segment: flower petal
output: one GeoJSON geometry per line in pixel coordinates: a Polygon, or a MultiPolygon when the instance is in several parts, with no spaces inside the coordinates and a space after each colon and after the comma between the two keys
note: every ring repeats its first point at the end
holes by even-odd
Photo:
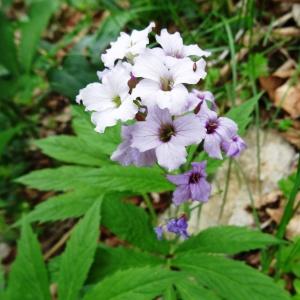
{"type": "Polygon", "coordinates": [[[168,180],[176,185],[184,185],[188,184],[189,180],[189,174],[185,173],[184,174],[174,175],[167,175],[167,178],[168,180]]]}
{"type": "Polygon", "coordinates": [[[176,133],[175,137],[173,138],[174,142],[174,143],[179,144],[183,146],[187,146],[192,144],[196,144],[200,143],[203,139],[205,135],[205,131],[204,127],[200,121],[199,118],[194,115],[190,114],[191,115],[187,115],[177,118],[174,122],[176,133]]]}
{"type": "Polygon", "coordinates": [[[185,57],[186,56],[194,56],[203,57],[201,56],[207,57],[211,55],[211,52],[202,50],[198,45],[194,44],[192,45],[188,45],[183,47],[185,48],[183,49],[185,57]]]}
{"type": "Polygon", "coordinates": [[[172,144],[174,143],[168,142],[170,143],[164,143],[160,145],[156,148],[156,154],[158,162],[158,164],[166,168],[170,171],[174,170],[178,168],[184,163],[186,162],[186,158],[187,154],[185,147],[184,147],[172,144]]]}
{"type": "Polygon", "coordinates": [[[91,116],[92,121],[96,126],[95,130],[100,133],[102,133],[104,132],[106,127],[110,127],[115,125],[117,123],[117,119],[115,115],[115,109],[112,109],[101,112],[93,112],[91,116]]]}
{"type": "Polygon", "coordinates": [[[172,201],[177,206],[191,199],[191,194],[190,190],[189,185],[181,185],[176,188],[177,189],[173,192],[173,196],[172,201]]]}
{"type": "Polygon", "coordinates": [[[208,154],[211,157],[215,158],[222,159],[221,148],[221,139],[218,134],[206,134],[204,142],[204,149],[208,154]]]}
{"type": "Polygon", "coordinates": [[[208,201],[211,191],[211,185],[203,178],[201,179],[200,179],[198,183],[194,184],[190,184],[191,196],[192,200],[204,202],[208,201]]]}

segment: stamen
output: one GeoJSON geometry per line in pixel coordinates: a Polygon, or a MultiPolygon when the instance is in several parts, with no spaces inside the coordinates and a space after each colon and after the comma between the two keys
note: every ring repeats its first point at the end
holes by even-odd
{"type": "Polygon", "coordinates": [[[192,173],[189,178],[189,184],[194,184],[198,183],[201,177],[201,174],[199,173],[192,173]]]}
{"type": "Polygon", "coordinates": [[[218,120],[209,120],[206,125],[207,133],[210,134],[214,133],[217,128],[218,128],[219,124],[218,125],[218,120]]]}
{"type": "Polygon", "coordinates": [[[115,96],[113,99],[113,101],[116,105],[118,108],[121,104],[121,100],[120,96],[115,96]]]}
{"type": "Polygon", "coordinates": [[[165,143],[170,141],[172,137],[176,135],[176,132],[174,126],[171,124],[163,124],[159,130],[159,137],[160,141],[164,142],[165,143]]]}

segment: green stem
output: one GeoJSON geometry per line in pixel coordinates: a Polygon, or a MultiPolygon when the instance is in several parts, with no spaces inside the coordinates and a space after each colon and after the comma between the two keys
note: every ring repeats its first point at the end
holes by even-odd
{"type": "Polygon", "coordinates": [[[227,172],[225,186],[224,195],[222,199],[221,209],[220,210],[218,219],[220,220],[222,217],[224,210],[224,208],[226,203],[229,187],[230,179],[232,163],[232,159],[230,157],[227,172]]]}
{"type": "Polygon", "coordinates": [[[157,223],[157,217],[153,206],[150,198],[148,195],[149,194],[144,193],[146,194],[143,194],[143,198],[149,211],[151,218],[153,224],[156,225],[157,223]]]}
{"type": "Polygon", "coordinates": [[[297,170],[297,172],[295,182],[292,190],[289,196],[289,198],[279,225],[276,235],[279,238],[283,238],[286,230],[286,228],[294,213],[294,206],[296,198],[300,185],[300,154],[299,156],[297,170]]]}

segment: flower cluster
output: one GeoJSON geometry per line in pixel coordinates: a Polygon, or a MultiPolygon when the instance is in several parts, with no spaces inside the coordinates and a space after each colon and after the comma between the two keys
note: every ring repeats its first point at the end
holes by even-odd
{"type": "Polygon", "coordinates": [[[183,239],[187,239],[189,236],[188,231],[187,233],[188,224],[185,216],[180,216],[182,217],[170,219],[164,226],[160,225],[160,226],[154,228],[154,230],[158,239],[161,240],[163,237],[164,230],[168,231],[166,232],[174,233],[179,236],[183,237],[183,239]]]}
{"type": "MultiPolygon", "coordinates": [[[[208,57],[210,53],[201,49],[198,45],[184,45],[182,38],[178,32],[171,34],[166,29],[162,29],[159,35],[155,36],[157,46],[152,48],[148,47],[150,33],[156,25],[151,22],[148,27],[140,31],[134,30],[130,35],[122,32],[119,37],[101,56],[105,69],[98,73],[99,82],[91,83],[79,91],[75,101],[83,104],[87,111],[92,111],[91,118],[97,132],[102,133],[108,128],[122,121],[122,142],[112,155],[111,159],[123,165],[150,166],[156,163],[170,172],[176,170],[187,162],[187,150],[190,145],[200,145],[210,157],[221,159],[223,154],[232,157],[238,156],[246,146],[244,142],[238,135],[238,129],[236,124],[228,118],[218,116],[216,103],[213,94],[208,91],[199,91],[193,87],[206,77],[206,63],[204,58],[208,57]]],[[[179,175],[169,175],[168,179],[178,186],[173,196],[173,204],[178,205],[189,200],[207,202],[211,191],[210,184],[206,181],[205,162],[198,163],[194,162],[191,170],[179,175]]],[[[187,237],[186,229],[182,218],[166,224],[167,230],[187,237]]]]}

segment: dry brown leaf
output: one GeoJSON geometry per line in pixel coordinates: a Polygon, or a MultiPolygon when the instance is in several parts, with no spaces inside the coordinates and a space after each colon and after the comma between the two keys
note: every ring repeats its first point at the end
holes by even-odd
{"type": "Polygon", "coordinates": [[[282,85],[275,90],[274,96],[274,100],[275,106],[280,107],[290,114],[291,118],[296,118],[300,117],[300,80],[296,85],[292,86],[291,86],[289,82],[287,82],[282,85]]]}
{"type": "Polygon", "coordinates": [[[300,27],[300,4],[294,4],[292,10],[292,12],[293,18],[297,25],[300,27]]]}
{"type": "Polygon", "coordinates": [[[267,208],[266,211],[267,213],[273,221],[274,221],[278,224],[280,221],[283,214],[283,208],[281,207],[275,209],[269,208],[267,208]]]}
{"type": "Polygon", "coordinates": [[[282,192],[278,190],[276,190],[267,194],[262,196],[263,197],[257,197],[259,198],[255,199],[255,204],[257,208],[274,203],[276,203],[279,199],[280,201],[281,195],[282,197],[282,192]]]}
{"type": "Polygon", "coordinates": [[[264,77],[260,77],[259,80],[262,89],[266,90],[270,98],[273,100],[275,95],[275,90],[279,87],[284,83],[284,81],[283,79],[276,76],[271,75],[271,76],[264,77]]]}

